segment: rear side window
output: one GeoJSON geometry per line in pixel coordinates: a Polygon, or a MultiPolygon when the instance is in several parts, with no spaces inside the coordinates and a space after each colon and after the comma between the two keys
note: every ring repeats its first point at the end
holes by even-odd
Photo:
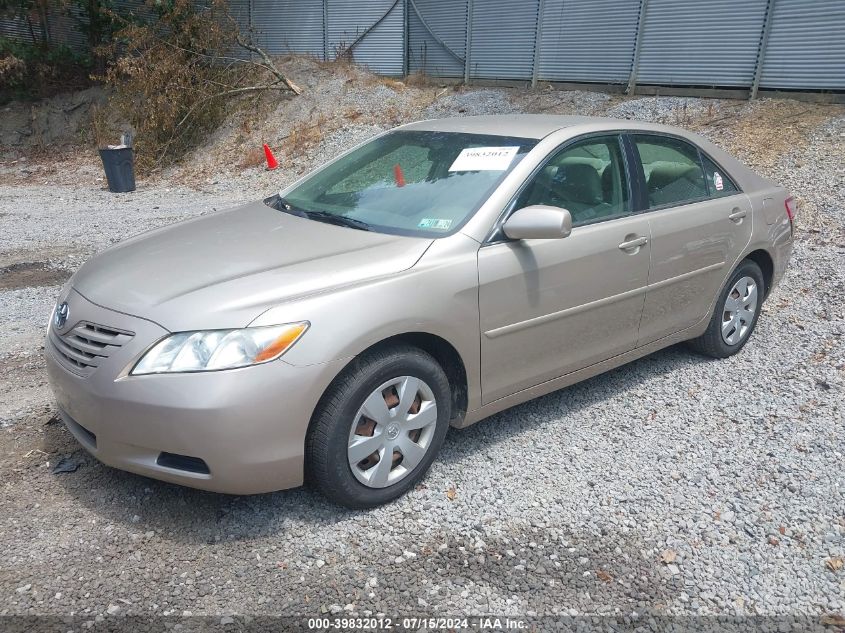
{"type": "Polygon", "coordinates": [[[727,174],[711,160],[706,156],[702,155],[702,161],[707,182],[709,188],[710,196],[715,198],[719,198],[733,195],[739,192],[738,188],[727,174]]]}
{"type": "Polygon", "coordinates": [[[632,139],[635,144],[639,154],[645,177],[650,208],[681,204],[708,198],[708,192],[703,170],[699,160],[698,150],[693,146],[679,139],[669,137],[645,135],[632,135],[632,139]]]}

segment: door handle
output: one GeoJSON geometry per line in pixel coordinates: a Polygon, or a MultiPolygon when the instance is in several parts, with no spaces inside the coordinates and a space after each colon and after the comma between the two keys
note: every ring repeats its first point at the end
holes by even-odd
{"type": "Polygon", "coordinates": [[[747,211],[743,209],[735,208],[731,214],[727,218],[734,222],[738,223],[747,216],[747,211]]]}
{"type": "Polygon", "coordinates": [[[623,242],[618,245],[618,249],[626,251],[636,249],[647,244],[649,238],[641,236],[631,240],[623,242]]]}

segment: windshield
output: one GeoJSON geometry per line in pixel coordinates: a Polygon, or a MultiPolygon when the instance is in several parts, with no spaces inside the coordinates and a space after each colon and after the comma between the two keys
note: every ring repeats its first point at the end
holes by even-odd
{"type": "Polygon", "coordinates": [[[316,173],[289,192],[272,206],[320,221],[342,224],[354,228],[406,235],[444,236],[455,232],[469,219],[506,175],[538,141],[531,139],[473,134],[424,131],[396,131],[374,139],[316,173]]]}

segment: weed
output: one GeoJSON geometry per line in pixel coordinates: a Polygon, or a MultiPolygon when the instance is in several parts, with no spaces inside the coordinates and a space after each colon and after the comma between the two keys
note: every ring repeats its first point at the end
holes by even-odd
{"type": "Polygon", "coordinates": [[[125,21],[108,53],[117,60],[108,68],[104,80],[114,91],[109,106],[135,130],[136,161],[140,172],[173,163],[199,144],[221,123],[228,112],[231,100],[245,94],[271,89],[299,92],[299,88],[285,78],[261,49],[243,40],[224,0],[211,0],[209,4],[199,5],[189,0],[173,0],[165,4],[148,0],[147,11],[153,19],[134,21],[125,21]],[[248,50],[250,57],[237,55],[248,50]],[[263,61],[252,59],[253,53],[263,61]]]}

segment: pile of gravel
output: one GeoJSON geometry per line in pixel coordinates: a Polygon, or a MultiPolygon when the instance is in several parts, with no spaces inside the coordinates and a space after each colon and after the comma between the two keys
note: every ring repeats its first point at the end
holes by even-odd
{"type": "Polygon", "coordinates": [[[508,114],[518,112],[520,108],[509,97],[506,91],[491,89],[478,89],[474,90],[450,90],[425,109],[423,118],[441,118],[451,116],[465,116],[499,114],[508,114]]]}
{"type": "Polygon", "coordinates": [[[606,110],[605,116],[677,125],[682,125],[686,122],[697,118],[718,116],[722,104],[722,100],[687,97],[646,97],[623,102],[606,110]]]}

